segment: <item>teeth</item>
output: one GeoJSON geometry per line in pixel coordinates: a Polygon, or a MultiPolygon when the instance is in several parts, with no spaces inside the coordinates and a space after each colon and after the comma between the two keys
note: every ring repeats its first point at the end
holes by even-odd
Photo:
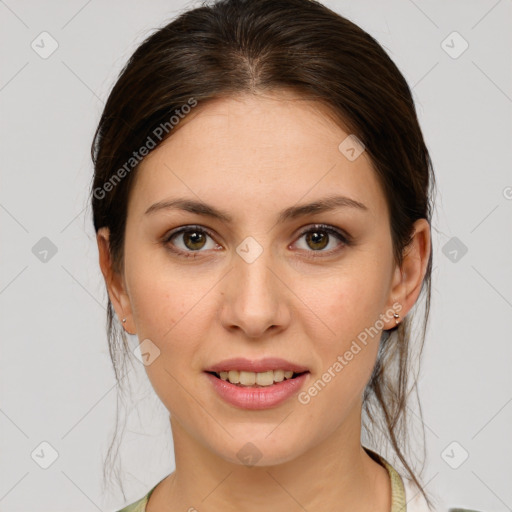
{"type": "Polygon", "coordinates": [[[290,371],[279,370],[262,372],[257,373],[245,371],[229,370],[231,371],[223,371],[217,374],[222,380],[226,380],[233,384],[237,384],[243,386],[269,386],[277,382],[281,382],[285,379],[290,379],[294,372],[290,371]]]}

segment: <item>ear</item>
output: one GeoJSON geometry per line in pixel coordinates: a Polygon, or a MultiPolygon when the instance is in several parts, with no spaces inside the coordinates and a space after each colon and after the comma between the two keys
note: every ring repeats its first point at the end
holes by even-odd
{"type": "MultiPolygon", "coordinates": [[[[431,246],[431,242],[430,225],[425,218],[417,220],[414,224],[414,232],[412,241],[405,251],[403,262],[401,267],[396,267],[390,292],[390,303],[388,307],[396,311],[400,316],[399,322],[401,322],[416,302],[418,298],[426,271],[430,254],[431,246]]],[[[385,329],[390,329],[396,326],[395,318],[391,318],[386,324],[385,329]]]]}
{"type": "Polygon", "coordinates": [[[99,255],[99,264],[104,277],[109,297],[120,323],[129,334],[135,334],[135,328],[132,315],[131,305],[124,280],[124,276],[120,273],[114,270],[110,251],[109,240],[109,228],[103,227],[97,231],[97,240],[99,255]],[[126,323],[122,322],[122,318],[126,318],[126,323]]]}

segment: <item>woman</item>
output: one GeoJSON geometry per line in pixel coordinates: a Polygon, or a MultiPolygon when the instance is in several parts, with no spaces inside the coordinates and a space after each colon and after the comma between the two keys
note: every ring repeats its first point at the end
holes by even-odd
{"type": "Polygon", "coordinates": [[[124,332],[116,329],[117,318],[126,332],[137,335],[148,379],[169,412],[177,469],[122,512],[277,510],[425,511],[434,505],[404,456],[407,398],[410,382],[410,352],[415,345],[421,353],[429,307],[432,254],[430,229],[434,175],[407,83],[380,45],[362,29],[313,0],[227,0],[186,12],[145,40],[128,61],[108,99],[91,148],[95,169],[91,198],[101,266],[109,294],[108,335],[116,377],[120,380],[120,356],[128,353],[124,332]],[[361,433],[371,435],[381,429],[404,468],[403,475],[379,453],[361,444],[361,433]],[[427,295],[422,336],[410,330],[411,311],[422,291],[427,295]]]}

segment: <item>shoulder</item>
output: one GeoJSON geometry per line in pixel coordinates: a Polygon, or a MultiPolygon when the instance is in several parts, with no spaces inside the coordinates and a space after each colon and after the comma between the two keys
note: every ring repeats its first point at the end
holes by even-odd
{"type": "Polygon", "coordinates": [[[430,509],[422,493],[418,489],[412,480],[407,478],[401,477],[404,485],[405,497],[407,505],[407,512],[443,512],[430,509]]]}
{"type": "Polygon", "coordinates": [[[148,492],[147,494],[135,502],[129,505],[118,511],[116,512],[145,512],[146,508],[146,505],[148,501],[150,492],[149,494],[148,492]]]}
{"type": "Polygon", "coordinates": [[[146,512],[146,507],[148,502],[151,495],[155,490],[158,485],[168,477],[165,477],[159,481],[142,497],[138,500],[127,506],[116,512],[146,512]]]}
{"type": "Polygon", "coordinates": [[[430,508],[422,494],[411,479],[402,477],[407,505],[407,512],[483,512],[485,511],[458,507],[453,507],[449,508],[445,507],[430,508]]]}

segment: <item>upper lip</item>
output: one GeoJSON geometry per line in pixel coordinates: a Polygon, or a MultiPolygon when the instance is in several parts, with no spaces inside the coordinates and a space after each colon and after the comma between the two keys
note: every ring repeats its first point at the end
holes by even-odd
{"type": "Polygon", "coordinates": [[[301,373],[307,371],[309,371],[307,367],[279,358],[271,357],[258,360],[251,360],[240,357],[224,360],[209,367],[204,371],[211,372],[215,372],[235,370],[245,371],[258,373],[273,370],[290,370],[296,373],[301,373]]]}

